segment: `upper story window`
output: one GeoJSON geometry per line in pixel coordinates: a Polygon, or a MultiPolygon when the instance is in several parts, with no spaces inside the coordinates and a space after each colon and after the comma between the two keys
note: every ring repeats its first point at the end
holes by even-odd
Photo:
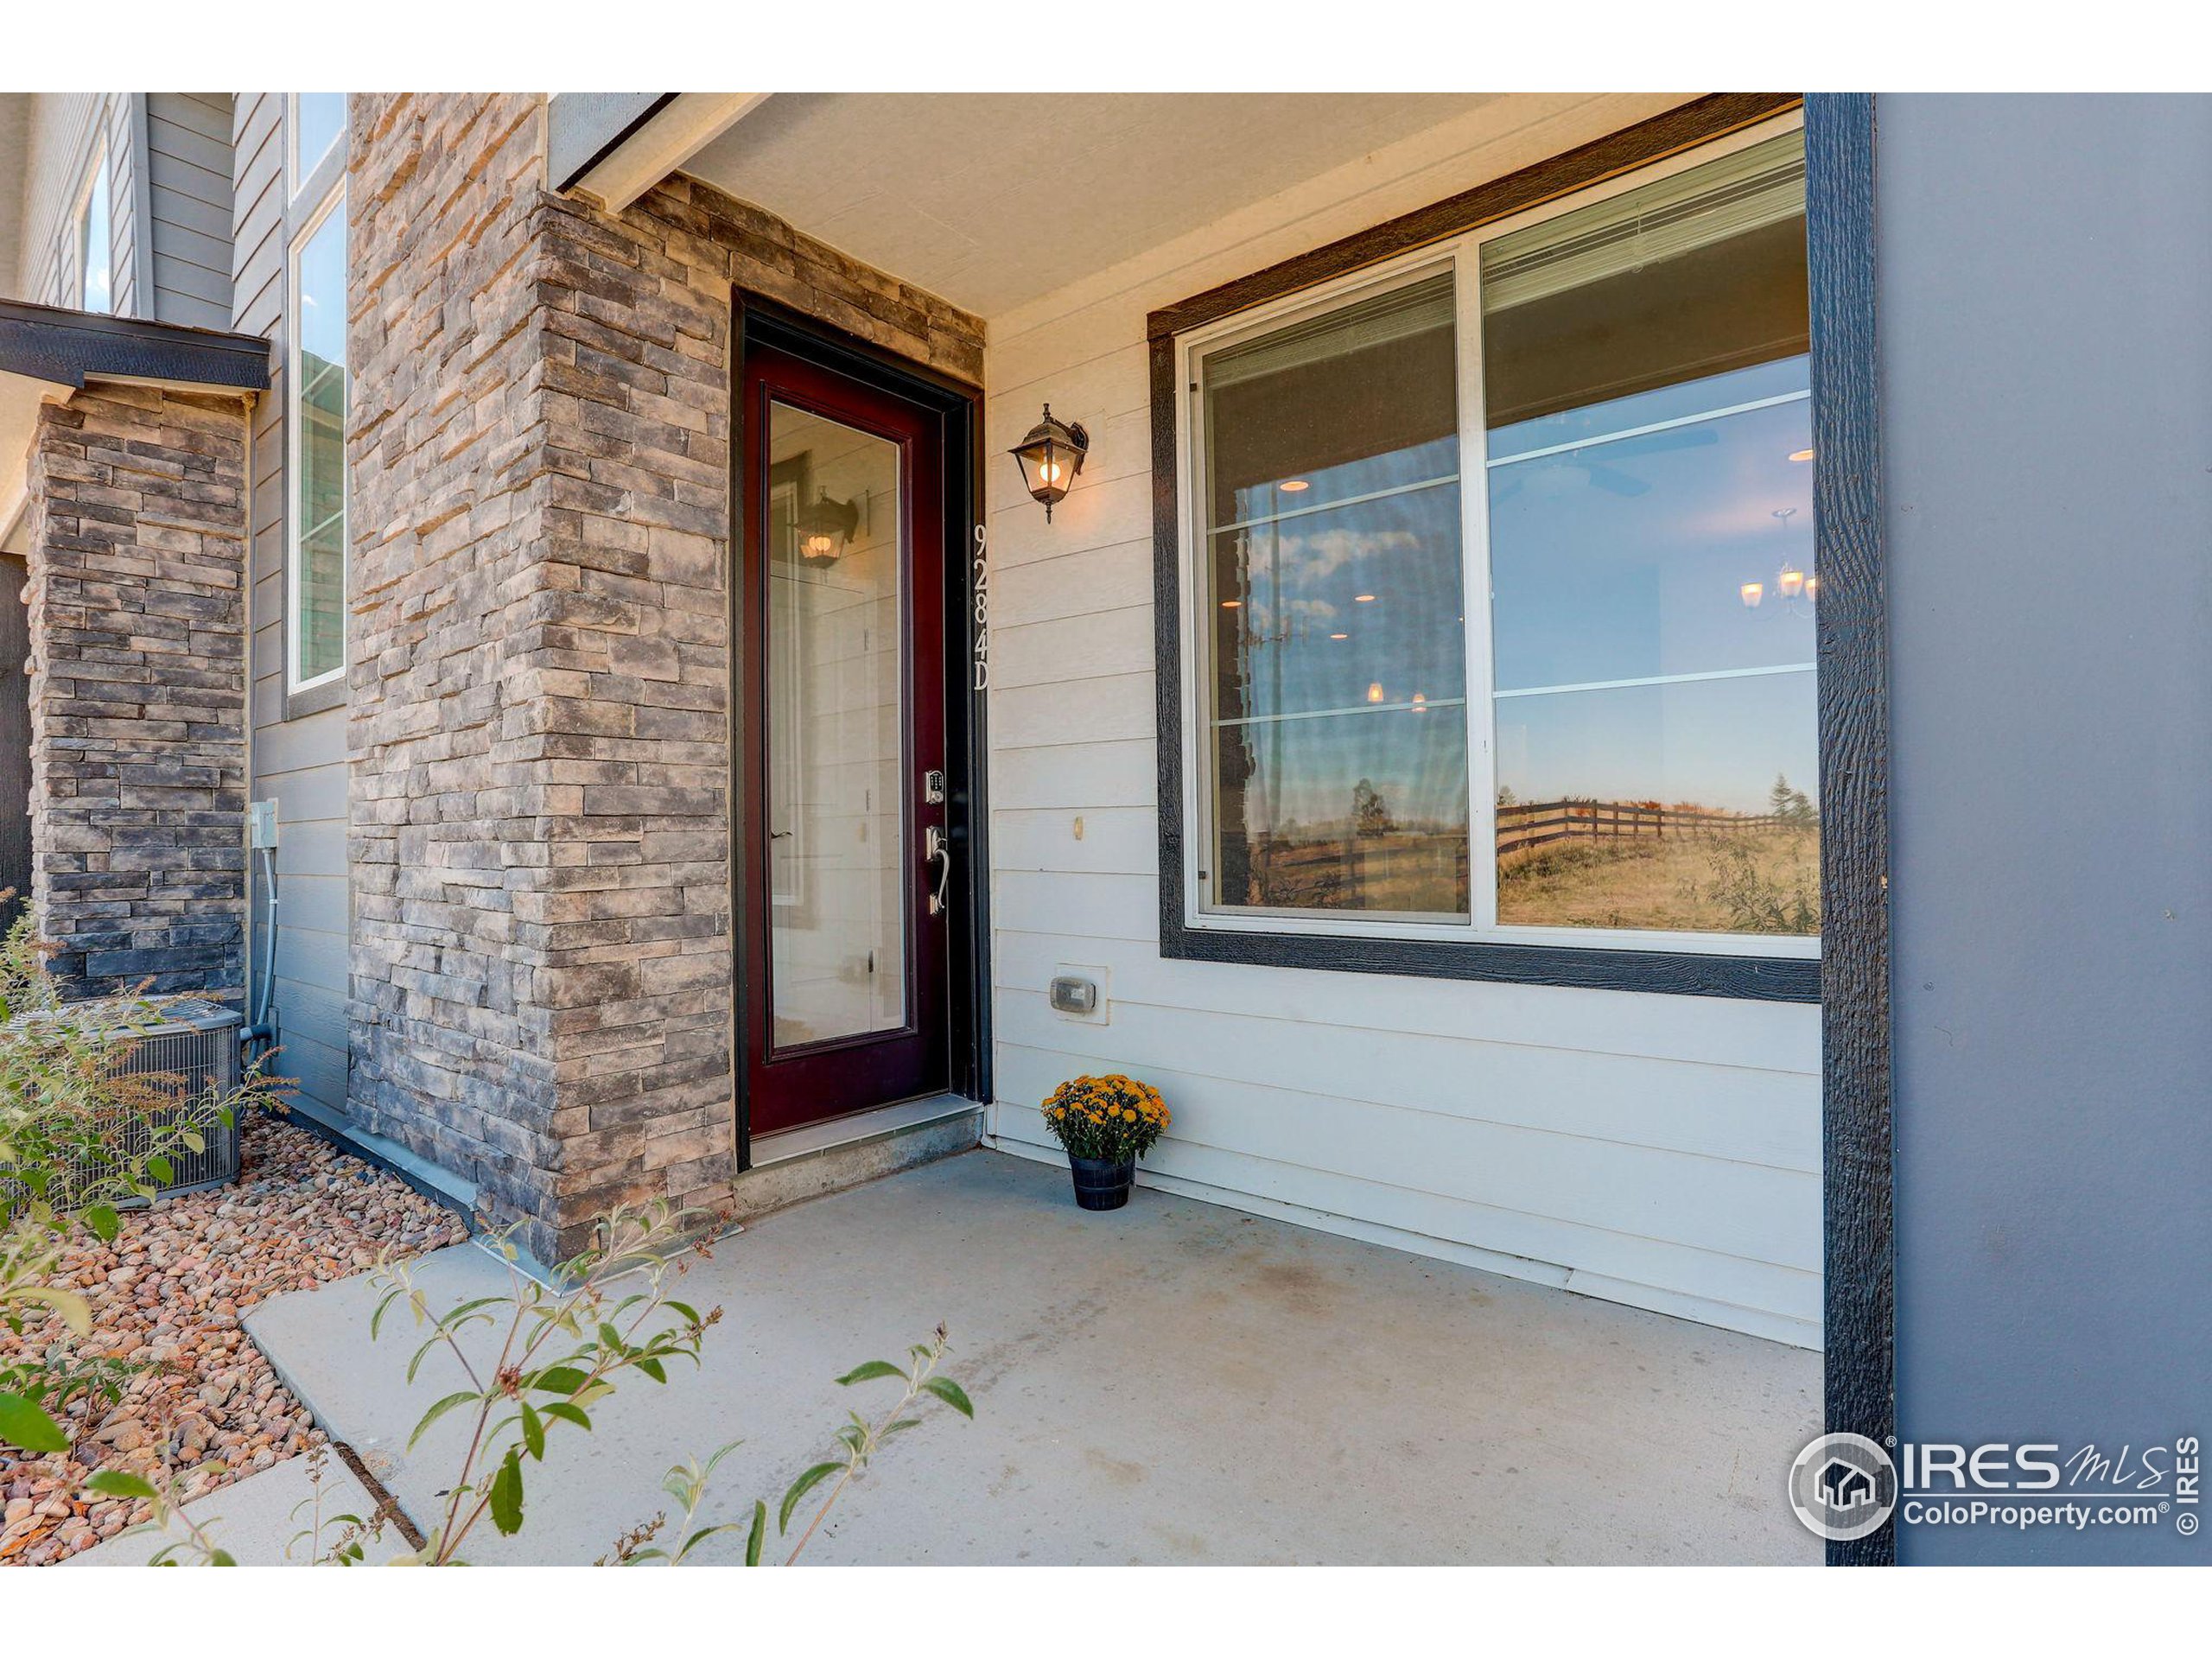
{"type": "Polygon", "coordinates": [[[76,303],[84,310],[105,314],[113,311],[111,203],[107,152],[104,144],[95,153],[73,224],[73,253],[77,287],[76,303]]]}
{"type": "Polygon", "coordinates": [[[321,208],[292,246],[286,404],[289,470],[287,632],[289,690],[297,691],[336,680],[344,672],[347,542],[346,432],[348,404],[346,220],[343,187],[321,208]]]}
{"type": "Polygon", "coordinates": [[[1788,956],[1816,955],[1819,925],[1811,432],[1802,143],[1793,121],[1704,149],[1178,340],[1183,431],[1184,912],[1190,928],[1788,956]]]}
{"type": "Polygon", "coordinates": [[[329,154],[345,131],[347,111],[347,94],[298,92],[290,95],[291,171],[290,188],[295,194],[305,187],[321,162],[329,154]]]}

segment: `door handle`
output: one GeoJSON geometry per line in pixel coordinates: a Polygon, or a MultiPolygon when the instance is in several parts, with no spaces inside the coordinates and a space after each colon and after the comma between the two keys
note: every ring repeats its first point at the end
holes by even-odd
{"type": "Polygon", "coordinates": [[[945,899],[951,872],[951,855],[949,840],[944,830],[935,825],[925,828],[925,864],[933,864],[936,869],[935,878],[928,899],[927,913],[934,917],[944,912],[945,899]]]}

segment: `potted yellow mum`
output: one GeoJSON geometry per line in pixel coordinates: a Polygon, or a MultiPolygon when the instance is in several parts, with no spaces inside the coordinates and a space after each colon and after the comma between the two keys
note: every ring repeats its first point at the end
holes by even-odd
{"type": "Polygon", "coordinates": [[[1170,1115],[1160,1092],[1149,1085],[1120,1074],[1080,1077],[1058,1086],[1043,1105],[1044,1122],[1068,1154],[1077,1201],[1083,1209],[1102,1211],[1119,1208],[1127,1204],[1138,1158],[1149,1150],[1169,1124],[1170,1115]]]}

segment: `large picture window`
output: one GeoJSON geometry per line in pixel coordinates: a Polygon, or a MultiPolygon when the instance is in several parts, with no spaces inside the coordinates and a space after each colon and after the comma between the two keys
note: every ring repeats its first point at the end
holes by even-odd
{"type": "Polygon", "coordinates": [[[342,191],[315,219],[293,250],[291,323],[286,395],[290,466],[287,632],[289,690],[298,691],[334,681],[345,669],[345,604],[346,581],[346,487],[345,440],[348,401],[346,213],[342,191]]]}
{"type": "Polygon", "coordinates": [[[1820,918],[1810,396],[1802,142],[1791,119],[1180,337],[1186,925],[1198,930],[1363,935],[1804,957],[1816,953],[1820,918]]]}

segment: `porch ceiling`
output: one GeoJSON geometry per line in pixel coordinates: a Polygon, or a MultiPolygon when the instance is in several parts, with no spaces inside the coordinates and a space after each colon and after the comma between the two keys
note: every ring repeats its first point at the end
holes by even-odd
{"type": "Polygon", "coordinates": [[[1026,303],[1074,279],[1478,105],[1498,94],[777,94],[691,156],[682,169],[862,260],[987,319],[1026,303]]]}

